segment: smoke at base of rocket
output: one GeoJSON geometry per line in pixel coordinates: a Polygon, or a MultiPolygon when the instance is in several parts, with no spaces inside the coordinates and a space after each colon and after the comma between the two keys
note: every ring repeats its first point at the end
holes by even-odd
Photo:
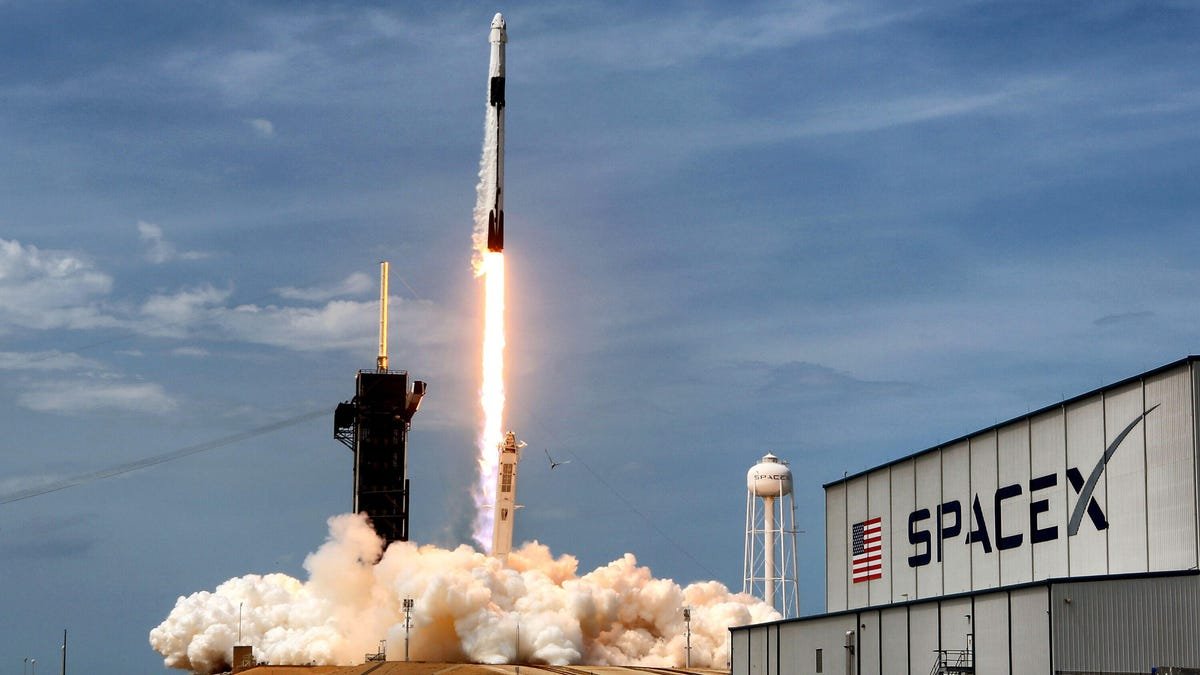
{"type": "Polygon", "coordinates": [[[240,627],[244,643],[254,645],[257,658],[274,665],[355,665],[383,639],[388,639],[390,661],[399,659],[404,641],[403,598],[414,598],[411,646],[413,660],[458,662],[673,666],[684,663],[683,607],[691,607],[692,667],[725,667],[728,657],[728,627],[778,619],[780,614],[750,595],[733,593],[715,580],[682,586],[669,579],[657,579],[629,553],[580,577],[573,556],[554,557],[547,547],[533,542],[511,552],[506,563],[464,545],[452,550],[403,542],[392,543],[375,565],[383,544],[360,514],[331,517],[329,540],[304,561],[309,576],[305,582],[283,574],[249,575],[226,581],[215,589],[179,598],[167,619],[150,633],[150,645],[164,656],[165,666],[203,673],[220,673],[228,667],[240,627]],[[520,627],[520,652],[516,652],[517,623],[520,627]]]}

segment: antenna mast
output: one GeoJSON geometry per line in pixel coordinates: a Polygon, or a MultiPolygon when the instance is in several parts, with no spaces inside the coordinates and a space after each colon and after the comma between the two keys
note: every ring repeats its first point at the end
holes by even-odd
{"type": "Polygon", "coordinates": [[[387,342],[388,313],[388,290],[389,264],[386,260],[381,263],[380,280],[380,314],[379,337],[379,348],[377,360],[377,372],[386,373],[388,369],[387,342]]]}

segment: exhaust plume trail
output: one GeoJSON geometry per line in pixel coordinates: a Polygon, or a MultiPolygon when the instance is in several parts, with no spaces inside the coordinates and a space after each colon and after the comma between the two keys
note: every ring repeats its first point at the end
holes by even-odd
{"type": "Polygon", "coordinates": [[[499,13],[492,20],[489,42],[491,47],[483,148],[481,154],[477,200],[474,210],[473,261],[476,276],[483,276],[485,286],[480,395],[483,418],[478,443],[478,479],[472,490],[476,513],[472,529],[474,539],[484,552],[490,552],[495,518],[496,482],[499,460],[498,447],[502,440],[505,393],[503,374],[505,338],[504,313],[503,198],[504,44],[507,40],[504,18],[499,13]]]}

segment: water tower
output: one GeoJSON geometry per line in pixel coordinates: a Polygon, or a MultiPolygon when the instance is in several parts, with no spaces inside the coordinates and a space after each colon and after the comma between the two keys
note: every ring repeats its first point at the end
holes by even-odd
{"type": "Polygon", "coordinates": [[[799,615],[796,532],[792,474],[786,463],[769,452],[747,472],[746,524],[743,591],[761,598],[789,619],[799,615]]]}

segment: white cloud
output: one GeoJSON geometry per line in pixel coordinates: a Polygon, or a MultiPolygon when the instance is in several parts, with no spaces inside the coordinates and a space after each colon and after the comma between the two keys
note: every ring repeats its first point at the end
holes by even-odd
{"type": "Polygon", "coordinates": [[[208,351],[202,348],[194,347],[182,347],[174,349],[171,353],[174,355],[184,357],[201,358],[206,357],[210,354],[208,351]]]}
{"type": "Polygon", "coordinates": [[[269,138],[275,136],[275,129],[274,125],[270,120],[263,118],[256,118],[247,121],[258,135],[265,138],[269,138]]]}
{"type": "Polygon", "coordinates": [[[290,287],[279,288],[276,292],[282,297],[286,299],[310,301],[325,301],[339,297],[360,295],[374,288],[374,282],[368,275],[361,273],[353,273],[339,283],[329,286],[316,286],[304,288],[290,287]]]}
{"type": "Polygon", "coordinates": [[[182,290],[172,294],[154,295],[144,302],[141,308],[141,314],[147,320],[142,323],[141,330],[149,335],[183,335],[185,328],[192,326],[211,316],[231,294],[232,290],[221,290],[207,284],[199,287],[182,290]]]}
{"type": "Polygon", "coordinates": [[[153,383],[98,382],[85,380],[66,380],[55,382],[44,382],[18,396],[17,401],[19,405],[34,411],[70,414],[122,411],[158,414],[173,411],[177,406],[176,401],[166,393],[160,385],[153,383]]]}
{"type": "Polygon", "coordinates": [[[105,316],[97,307],[98,300],[109,293],[112,287],[112,277],[96,270],[89,261],[77,254],[65,251],[41,250],[34,246],[24,246],[20,242],[0,239],[0,326],[7,325],[38,329],[69,328],[93,328],[117,325],[115,320],[105,316]]]}
{"type": "Polygon", "coordinates": [[[40,352],[0,352],[0,371],[7,370],[99,370],[103,367],[96,362],[81,357],[76,354],[53,351],[44,351],[40,352]]]}
{"type": "Polygon", "coordinates": [[[162,264],[176,259],[185,260],[195,260],[205,258],[208,254],[198,251],[177,251],[174,245],[165,239],[162,229],[159,225],[138,220],[137,226],[141,240],[146,244],[145,258],[154,264],[162,264]]]}
{"type": "MultiPolygon", "coordinates": [[[[169,294],[154,295],[142,305],[139,329],[144,334],[167,337],[181,337],[203,331],[208,338],[267,345],[300,351],[315,351],[333,349],[372,350],[377,334],[378,307],[375,301],[331,300],[318,307],[302,307],[246,304],[232,307],[224,304],[233,292],[206,285],[169,294]]],[[[429,302],[404,300],[394,297],[389,300],[391,321],[396,326],[418,326],[422,329],[406,338],[410,345],[429,346],[443,342],[447,336],[447,320],[436,306],[429,302]]],[[[353,275],[333,289],[281,289],[281,295],[317,299],[337,289],[347,291],[362,283],[371,284],[369,279],[359,280],[353,275]]]]}
{"type": "Polygon", "coordinates": [[[303,351],[327,349],[354,349],[369,348],[375,338],[374,323],[377,311],[374,303],[336,300],[317,308],[306,308],[244,305],[230,310],[225,310],[215,319],[225,334],[235,339],[303,351]]]}

